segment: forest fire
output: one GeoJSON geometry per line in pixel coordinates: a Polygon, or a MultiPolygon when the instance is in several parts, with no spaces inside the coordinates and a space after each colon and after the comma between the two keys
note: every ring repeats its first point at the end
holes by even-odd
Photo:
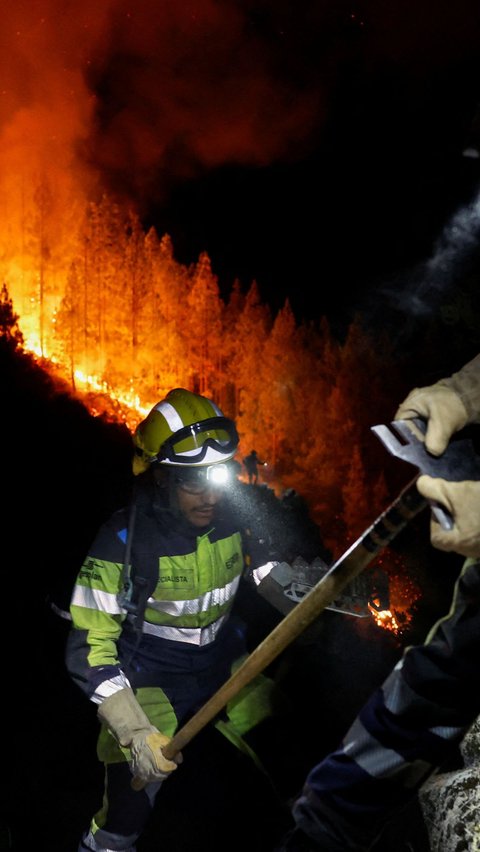
{"type": "MultiPolygon", "coordinates": [[[[401,557],[396,556],[387,549],[377,558],[376,569],[365,587],[362,579],[358,587],[350,590],[353,595],[350,601],[342,604],[333,608],[342,611],[360,614],[358,610],[364,608],[369,612],[378,626],[400,636],[411,619],[411,608],[421,593],[408,578],[408,573],[401,557]]],[[[149,411],[151,406],[142,406],[138,395],[124,394],[113,387],[111,383],[91,375],[87,376],[78,368],[73,375],[75,394],[80,397],[91,414],[126,424],[131,432],[142,417],[149,411]]],[[[60,362],[41,358],[35,352],[31,352],[42,367],[64,381],[68,381],[65,366],[60,362]]],[[[282,479],[278,476],[271,479],[269,490],[282,494],[282,479]]],[[[328,571],[327,563],[323,563],[323,570],[328,571]]],[[[7,298],[5,286],[2,299],[7,298]]],[[[238,477],[245,483],[245,477],[238,477]]],[[[339,515],[336,519],[338,528],[339,515]]]]}
{"type": "MultiPolygon", "coordinates": [[[[374,591],[368,590],[358,598],[356,605],[367,609],[378,626],[400,636],[411,619],[411,608],[421,593],[408,578],[408,573],[401,557],[393,555],[387,548],[377,560],[377,577],[372,587],[374,591]],[[384,581],[388,576],[388,592],[384,581]]],[[[133,389],[124,391],[106,377],[85,374],[79,367],[69,374],[73,392],[82,399],[91,414],[125,423],[132,432],[139,420],[147,414],[153,404],[142,404],[139,396],[133,389]]],[[[42,366],[67,382],[69,378],[65,363],[57,358],[49,360],[41,357],[37,346],[32,353],[42,366]]],[[[279,451],[276,469],[272,466],[268,486],[281,498],[284,488],[281,456],[279,451]]],[[[308,510],[319,527],[326,532],[332,541],[328,513],[324,513],[320,519],[314,516],[313,508],[306,499],[308,510]]],[[[348,496],[361,487],[362,483],[353,481],[350,473],[348,496]]],[[[287,474],[290,492],[292,482],[297,484],[294,478],[295,467],[293,463],[287,474]]],[[[341,516],[336,513],[334,529],[340,530],[341,516]]],[[[367,489],[369,481],[366,470],[360,478],[367,489]]],[[[358,453],[352,471],[358,475],[358,453]]],[[[348,506],[350,523],[355,516],[348,506]]],[[[365,505],[365,500],[362,495],[358,505],[365,505]]],[[[361,522],[361,515],[358,516],[357,525],[361,522]]]]}
{"type": "MultiPolygon", "coordinates": [[[[42,364],[63,378],[94,415],[122,419],[131,429],[172,387],[185,387],[216,399],[228,416],[235,419],[240,436],[239,458],[255,449],[269,464],[262,472],[262,482],[280,496],[291,488],[303,497],[330,550],[340,550],[352,530],[364,530],[388,502],[384,452],[370,438],[370,426],[395,408],[400,380],[388,340],[376,334],[374,341],[356,320],[339,343],[324,317],[316,325],[297,323],[288,300],[276,315],[262,299],[255,280],[245,289],[236,281],[227,297],[221,292],[206,251],[189,267],[177,262],[170,235],[143,226],[139,210],[153,185],[175,159],[171,154],[180,126],[184,161],[176,164],[182,174],[192,163],[263,162],[280,154],[278,146],[292,141],[317,113],[310,99],[272,98],[267,66],[256,68],[257,76],[250,75],[247,101],[255,105],[261,117],[268,102],[269,128],[255,128],[233,110],[235,78],[229,74],[227,87],[217,92],[223,107],[211,110],[212,89],[194,73],[183,84],[192,92],[209,92],[202,109],[179,117],[177,79],[164,80],[161,87],[146,68],[159,74],[168,64],[151,33],[155,32],[175,59],[176,7],[172,6],[171,32],[155,4],[149,4],[146,18],[117,3],[100,15],[98,5],[88,0],[67,21],[60,4],[52,0],[44,17],[15,6],[5,14],[4,91],[0,154],[0,196],[5,214],[0,239],[0,274],[11,298],[28,351],[35,352],[42,364]],[[110,40],[133,38],[137,49],[148,52],[141,76],[124,89],[134,93],[141,84],[143,96],[132,100],[150,104],[145,117],[135,112],[136,126],[132,120],[131,104],[122,104],[123,127],[105,115],[99,120],[98,93],[106,54],[114,48],[110,40]],[[150,126],[160,100],[162,118],[153,135],[150,126]],[[206,115],[211,123],[205,143],[199,129],[206,115]],[[125,187],[130,174],[136,186],[125,187]]],[[[180,10],[182,41],[205,49],[201,15],[184,21],[180,10]]],[[[235,46],[243,22],[230,13],[225,20],[226,34],[235,46]]]]}

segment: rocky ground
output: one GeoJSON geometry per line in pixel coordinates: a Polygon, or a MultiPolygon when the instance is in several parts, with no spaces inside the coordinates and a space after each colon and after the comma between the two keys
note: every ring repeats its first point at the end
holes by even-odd
{"type": "Polygon", "coordinates": [[[447,772],[443,771],[436,774],[420,791],[419,799],[423,817],[427,830],[431,852],[479,852],[480,848],[480,720],[476,721],[460,746],[461,761],[458,768],[447,772]]]}

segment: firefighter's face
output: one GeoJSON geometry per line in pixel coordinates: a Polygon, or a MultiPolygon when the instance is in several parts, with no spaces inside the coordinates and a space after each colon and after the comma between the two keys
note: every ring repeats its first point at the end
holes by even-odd
{"type": "Polygon", "coordinates": [[[199,492],[193,493],[184,484],[176,482],[176,495],[178,503],[178,509],[191,524],[198,527],[203,527],[212,523],[215,511],[215,507],[222,498],[224,492],[224,488],[213,485],[206,484],[205,488],[199,492]]]}

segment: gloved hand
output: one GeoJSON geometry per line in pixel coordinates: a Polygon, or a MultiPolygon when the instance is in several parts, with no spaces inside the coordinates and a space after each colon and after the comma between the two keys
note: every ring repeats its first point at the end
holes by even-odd
{"type": "Polygon", "coordinates": [[[151,727],[151,733],[135,733],[130,746],[131,754],[131,761],[130,766],[136,782],[131,784],[135,789],[139,789],[146,784],[165,780],[182,760],[182,755],[177,755],[174,760],[167,759],[163,754],[162,749],[170,742],[170,738],[160,732],[156,728],[151,727]]]}
{"type": "MultiPolygon", "coordinates": [[[[427,420],[427,430],[424,439],[427,450],[436,456],[441,455],[446,448],[452,435],[469,423],[468,413],[459,395],[451,388],[441,383],[438,383],[428,387],[413,389],[399,407],[395,415],[395,420],[407,420],[418,417],[427,420]]],[[[412,430],[417,434],[415,427],[412,424],[412,430]]]]}
{"type": "Polygon", "coordinates": [[[431,541],[434,546],[443,551],[454,551],[466,557],[480,557],[480,481],[449,482],[443,479],[422,475],[417,479],[417,488],[420,494],[428,500],[437,501],[451,513],[455,526],[450,530],[445,530],[432,515],[431,524],[431,541]]]}
{"type": "Polygon", "coordinates": [[[110,730],[121,746],[129,748],[131,752],[131,758],[130,767],[136,781],[136,788],[139,789],[147,783],[162,781],[173,771],[182,760],[181,754],[176,755],[175,760],[170,760],[164,757],[162,749],[171,739],[159,732],[150,722],[130,688],[125,688],[116,692],[104,700],[99,706],[97,713],[98,717],[110,730]]]}
{"type": "MultiPolygon", "coordinates": [[[[425,444],[428,451],[437,456],[443,453],[452,435],[467,425],[480,422],[480,353],[456,373],[430,386],[413,389],[399,407],[394,418],[407,420],[418,417],[428,420],[425,438],[425,444]]],[[[412,423],[412,431],[418,433],[412,423]]]]}

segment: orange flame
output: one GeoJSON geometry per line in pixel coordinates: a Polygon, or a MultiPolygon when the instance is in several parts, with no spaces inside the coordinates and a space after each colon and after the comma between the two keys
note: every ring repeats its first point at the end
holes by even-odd
{"type": "Polygon", "coordinates": [[[391,610],[384,610],[379,612],[369,604],[368,606],[377,625],[398,635],[400,631],[400,626],[394,614],[391,610]]]}

